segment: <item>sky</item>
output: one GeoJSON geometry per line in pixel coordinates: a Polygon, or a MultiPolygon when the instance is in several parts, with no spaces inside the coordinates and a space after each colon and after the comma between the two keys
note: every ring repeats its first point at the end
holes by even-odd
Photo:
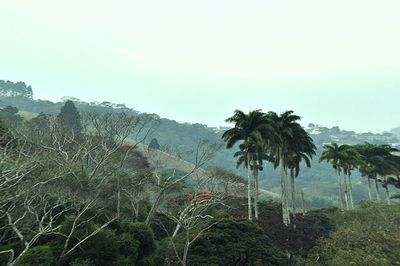
{"type": "Polygon", "coordinates": [[[224,121],[235,109],[277,111],[293,110],[302,117],[302,124],[314,123],[362,132],[387,130],[400,125],[400,0],[337,0],[333,1],[315,0],[249,0],[245,1],[229,0],[139,0],[0,0],[0,79],[25,82],[33,87],[35,98],[57,101],[64,96],[73,96],[85,101],[108,101],[125,104],[139,111],[153,113],[182,122],[200,123],[212,126],[226,125],[224,121]]]}

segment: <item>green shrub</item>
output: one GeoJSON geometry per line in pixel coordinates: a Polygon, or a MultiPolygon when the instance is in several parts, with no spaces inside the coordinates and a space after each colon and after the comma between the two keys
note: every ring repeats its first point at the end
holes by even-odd
{"type": "Polygon", "coordinates": [[[55,259],[51,250],[50,246],[44,245],[40,246],[38,246],[30,248],[21,258],[17,264],[19,266],[44,266],[53,265],[55,261],[55,259]]]}
{"type": "Polygon", "coordinates": [[[366,202],[360,204],[360,208],[349,211],[337,211],[329,214],[336,223],[337,229],[327,238],[321,239],[316,247],[312,249],[308,256],[307,265],[400,265],[400,228],[399,224],[400,218],[400,206],[396,205],[390,206],[378,203],[366,202]]]}
{"type": "Polygon", "coordinates": [[[282,265],[286,263],[286,257],[279,249],[272,245],[268,237],[264,235],[254,224],[248,221],[242,221],[225,219],[214,226],[207,232],[204,233],[193,245],[190,252],[188,265],[282,265]]]}

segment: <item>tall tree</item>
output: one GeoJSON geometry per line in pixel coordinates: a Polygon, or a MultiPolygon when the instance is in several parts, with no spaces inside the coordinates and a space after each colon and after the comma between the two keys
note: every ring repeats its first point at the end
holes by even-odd
{"type": "Polygon", "coordinates": [[[263,170],[263,160],[270,160],[268,153],[269,150],[268,145],[264,140],[260,139],[257,144],[249,144],[253,147],[246,148],[246,142],[238,146],[240,150],[234,154],[234,157],[237,157],[237,169],[242,165],[246,168],[249,166],[252,173],[253,174],[254,188],[252,195],[254,199],[254,213],[255,219],[259,218],[258,200],[259,192],[259,181],[258,183],[259,172],[263,170]],[[252,154],[251,158],[252,160],[248,162],[247,150],[251,150],[252,154]]]}
{"type": "Polygon", "coordinates": [[[390,197],[387,185],[387,176],[391,175],[398,176],[400,172],[400,163],[399,156],[392,154],[399,151],[399,150],[387,145],[379,145],[367,143],[363,143],[365,144],[356,145],[355,148],[362,156],[362,160],[359,169],[363,176],[367,176],[368,180],[373,178],[375,182],[375,187],[376,199],[380,202],[379,186],[379,182],[383,185],[386,191],[388,203],[390,203],[390,197]]]}
{"type": "Polygon", "coordinates": [[[287,169],[287,165],[286,163],[294,145],[298,145],[300,143],[299,138],[308,135],[298,122],[301,119],[300,116],[294,115],[292,111],[287,111],[279,115],[274,112],[268,112],[268,118],[275,131],[275,136],[272,142],[270,142],[270,155],[276,166],[279,166],[280,171],[282,204],[283,222],[286,226],[290,224],[290,216],[288,200],[288,190],[287,169]]]}
{"type": "Polygon", "coordinates": [[[400,177],[399,175],[397,176],[391,176],[385,179],[385,181],[382,185],[385,189],[388,203],[390,206],[391,202],[391,199],[396,198],[398,197],[394,196],[391,196],[389,190],[389,185],[391,185],[398,189],[400,189],[400,177]]]}
{"type": "Polygon", "coordinates": [[[349,200],[350,208],[354,209],[354,203],[352,187],[351,175],[353,170],[358,166],[360,165],[362,157],[354,147],[349,145],[343,145],[343,153],[344,157],[342,158],[341,165],[343,171],[345,183],[346,191],[348,191],[348,195],[347,195],[349,200]],[[346,183],[346,178],[348,179],[347,181],[346,183]]]}
{"type": "Polygon", "coordinates": [[[75,105],[72,101],[68,100],[70,101],[66,101],[59,114],[58,117],[59,122],[64,131],[72,134],[76,136],[79,136],[82,132],[82,127],[80,115],[75,105]]]}
{"type": "Polygon", "coordinates": [[[159,150],[160,150],[161,147],[157,139],[155,138],[153,138],[150,142],[148,146],[148,149],[159,150]]]}
{"type": "MultiPolygon", "coordinates": [[[[255,155],[262,131],[266,135],[272,131],[265,114],[259,110],[251,111],[247,114],[239,110],[235,110],[234,115],[226,120],[225,122],[234,123],[234,127],[224,132],[222,137],[224,141],[226,141],[228,149],[234,147],[238,142],[242,142],[240,149],[245,154],[244,165],[248,172],[248,219],[252,220],[253,216],[252,205],[252,178],[250,162],[257,160],[255,155]]],[[[253,171],[253,179],[257,178],[255,171],[253,171]]]]}
{"type": "Polygon", "coordinates": [[[324,147],[324,151],[321,156],[319,161],[321,162],[325,160],[325,161],[330,162],[335,170],[336,170],[338,186],[339,186],[339,193],[342,210],[345,206],[344,200],[345,198],[344,193],[341,180],[340,181],[341,165],[342,161],[345,156],[344,152],[346,148],[347,147],[343,145],[339,145],[336,143],[331,143],[333,144],[325,145],[324,147]]]}
{"type": "Polygon", "coordinates": [[[288,151],[285,159],[285,163],[290,172],[291,188],[291,192],[292,210],[295,215],[296,211],[296,193],[295,180],[298,176],[300,172],[300,165],[303,160],[307,168],[311,168],[311,160],[313,155],[315,155],[316,147],[313,142],[313,140],[308,134],[305,130],[298,128],[299,131],[295,134],[297,138],[292,140],[292,142],[289,146],[289,150],[288,151]]]}

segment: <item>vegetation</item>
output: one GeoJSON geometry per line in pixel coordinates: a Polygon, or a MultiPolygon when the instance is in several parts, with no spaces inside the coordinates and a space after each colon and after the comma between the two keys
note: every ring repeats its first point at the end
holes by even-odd
{"type": "Polygon", "coordinates": [[[267,115],[259,110],[252,111],[247,115],[241,111],[236,110],[234,116],[227,119],[227,122],[232,122],[236,125],[224,133],[222,137],[227,143],[227,148],[232,148],[239,140],[243,141],[239,146],[240,152],[235,155],[243,155],[239,158],[238,167],[243,161],[248,171],[253,170],[254,186],[254,193],[252,190],[252,180],[248,174],[248,218],[252,221],[252,203],[251,196],[254,194],[255,217],[258,220],[258,196],[259,192],[258,183],[258,171],[263,170],[262,165],[264,160],[268,161],[273,163],[275,167],[279,166],[281,179],[281,192],[283,221],[286,226],[290,223],[287,170],[290,169],[291,175],[292,203],[292,210],[295,214],[295,178],[299,173],[301,160],[305,159],[307,167],[311,166],[310,159],[315,153],[316,148],[311,137],[308,134],[296,121],[301,118],[288,111],[280,115],[270,111],[267,115]]]}
{"type": "Polygon", "coordinates": [[[365,202],[360,204],[360,208],[345,212],[337,211],[328,213],[328,216],[336,223],[337,229],[327,238],[321,239],[316,247],[312,249],[308,257],[306,265],[400,265],[400,233],[399,220],[400,210],[399,205],[393,206],[385,205],[381,203],[369,203],[365,202]]]}
{"type": "MultiPolygon", "coordinates": [[[[299,124],[300,117],[289,111],[279,114],[257,110],[247,113],[237,110],[227,121],[233,123],[233,127],[220,134],[212,133],[199,124],[188,127],[192,135],[207,132],[211,138],[184,142],[193,144],[190,149],[176,151],[163,145],[162,122],[158,116],[138,113],[123,107],[105,103],[90,110],[83,111],[78,108],[82,103],[66,100],[56,113],[40,112],[29,120],[21,117],[17,108],[6,105],[0,112],[0,265],[240,265],[399,265],[400,243],[399,232],[400,210],[398,195],[393,191],[400,188],[400,161],[399,150],[388,144],[369,143],[325,144],[323,151],[310,132],[299,124]],[[314,199],[311,193],[299,203],[297,190],[309,192],[301,185],[305,178],[300,173],[315,170],[336,178],[315,179],[314,183],[329,181],[329,189],[321,189],[324,198],[314,199]],[[261,189],[273,181],[274,168],[278,168],[281,199],[267,200],[275,193],[261,189]],[[242,178],[243,171],[230,172],[223,164],[215,164],[222,154],[237,167],[244,165],[248,178],[242,178]],[[326,205],[338,202],[340,207],[312,209],[304,207],[318,204],[326,205]],[[318,171],[327,165],[334,168],[335,173],[318,171]],[[265,172],[271,173],[269,179],[259,180],[265,172]],[[369,202],[359,201],[362,193],[369,202]],[[226,142],[227,150],[221,148],[222,141],[226,142]],[[386,198],[385,203],[381,199],[383,194],[386,198]],[[314,163],[317,158],[322,164],[314,163]]],[[[28,93],[23,100],[32,102],[28,93]]]]}

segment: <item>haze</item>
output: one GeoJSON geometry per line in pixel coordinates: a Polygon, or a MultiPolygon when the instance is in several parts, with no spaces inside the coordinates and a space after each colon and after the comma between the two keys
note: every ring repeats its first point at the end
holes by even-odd
{"type": "Polygon", "coordinates": [[[396,0],[366,1],[351,0],[255,1],[212,0],[194,1],[134,1],[130,0],[94,1],[0,0],[0,79],[25,82],[33,86],[35,98],[57,101],[63,96],[74,96],[86,101],[108,101],[123,103],[139,111],[153,113],[183,122],[197,122],[213,126],[224,125],[224,121],[236,109],[258,109],[280,111],[291,109],[302,116],[304,125],[310,122],[362,132],[366,131],[387,130],[399,125],[400,45],[400,2],[396,0]]]}

